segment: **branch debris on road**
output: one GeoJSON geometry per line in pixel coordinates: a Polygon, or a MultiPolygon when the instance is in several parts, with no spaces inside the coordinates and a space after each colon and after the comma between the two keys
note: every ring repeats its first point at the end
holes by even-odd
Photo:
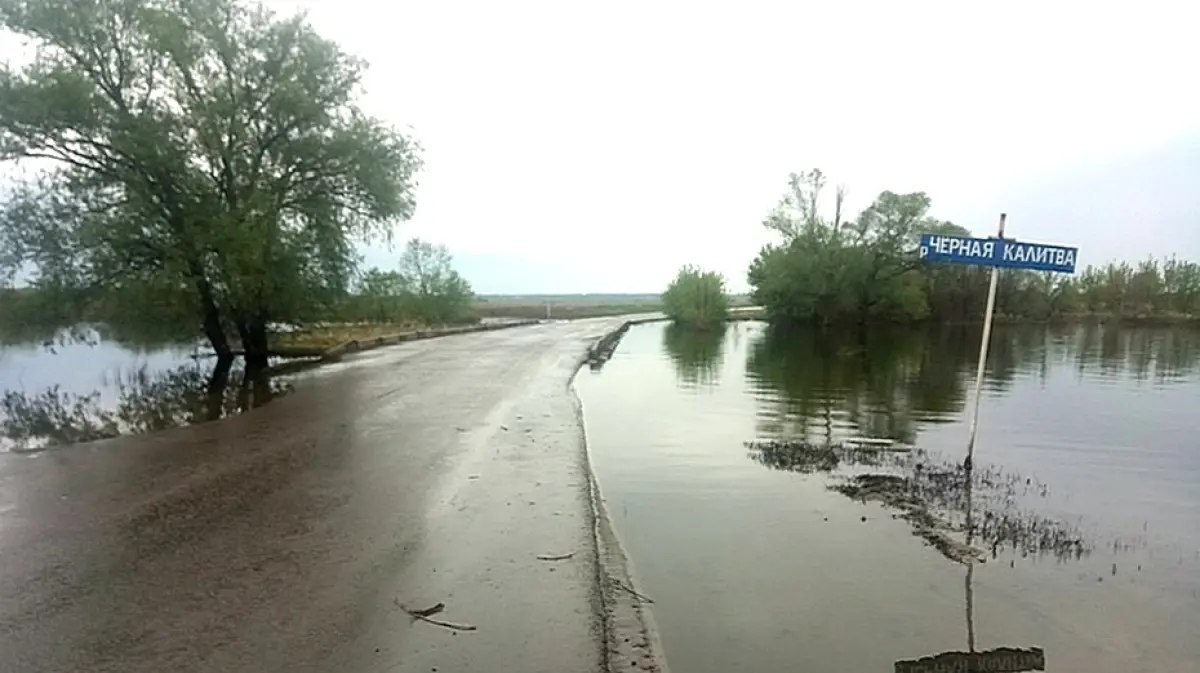
{"type": "Polygon", "coordinates": [[[610,581],[617,587],[625,591],[640,600],[649,603],[654,603],[655,601],[649,597],[638,592],[626,584],[614,578],[610,578],[610,581]]]}
{"type": "Polygon", "coordinates": [[[406,607],[397,600],[396,604],[412,618],[445,628],[458,631],[473,631],[477,630],[477,626],[466,624],[460,624],[433,619],[430,617],[441,612],[446,608],[444,602],[439,602],[434,605],[427,608],[419,609],[413,609],[406,607]]]}
{"type": "Polygon", "coordinates": [[[543,561],[557,561],[566,560],[572,558],[575,552],[570,552],[563,554],[545,554],[537,555],[536,559],[543,561]]]}

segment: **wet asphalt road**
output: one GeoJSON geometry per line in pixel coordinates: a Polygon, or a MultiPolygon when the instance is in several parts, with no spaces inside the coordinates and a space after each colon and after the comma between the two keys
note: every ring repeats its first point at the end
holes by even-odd
{"type": "Polygon", "coordinates": [[[301,376],[294,393],[250,414],[207,425],[27,455],[0,454],[0,671],[42,672],[163,671],[453,671],[590,672],[600,670],[602,649],[587,472],[576,401],[566,385],[587,345],[621,322],[604,318],[447,337],[373,351],[301,376]],[[398,606],[424,607],[444,601],[441,619],[478,627],[461,633],[413,620],[398,606]],[[573,553],[566,561],[539,561],[536,555],[573,553]]]}

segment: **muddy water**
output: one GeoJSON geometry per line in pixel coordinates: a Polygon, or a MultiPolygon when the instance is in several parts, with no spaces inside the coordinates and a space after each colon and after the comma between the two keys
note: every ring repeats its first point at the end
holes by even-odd
{"type": "Polygon", "coordinates": [[[676,673],[816,671],[965,670],[971,652],[984,670],[1026,670],[1041,662],[1049,671],[1200,671],[1200,425],[1200,333],[1175,328],[1000,328],[990,357],[974,471],[967,480],[960,469],[979,333],[953,330],[876,333],[868,337],[798,333],[773,337],[759,324],[740,323],[717,335],[695,335],[654,324],[632,328],[604,368],[578,374],[591,455],[611,517],[652,605],[669,663],[676,673]],[[870,452],[823,449],[855,436],[889,438],[918,447],[912,452],[870,452]],[[953,561],[922,529],[979,552],[978,563],[953,561]],[[900,498],[879,498],[862,484],[900,483],[900,498]]]}

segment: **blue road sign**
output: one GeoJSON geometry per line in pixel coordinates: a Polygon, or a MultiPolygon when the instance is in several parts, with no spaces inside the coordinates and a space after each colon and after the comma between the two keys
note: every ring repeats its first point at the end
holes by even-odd
{"type": "Polygon", "coordinates": [[[922,260],[1069,273],[1075,273],[1078,248],[1072,247],[1015,241],[1010,239],[949,236],[934,234],[922,234],[920,241],[919,255],[922,260]]]}

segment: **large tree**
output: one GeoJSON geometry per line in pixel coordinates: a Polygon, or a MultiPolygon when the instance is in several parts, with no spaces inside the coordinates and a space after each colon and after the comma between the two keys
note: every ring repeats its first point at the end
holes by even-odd
{"type": "Polygon", "coordinates": [[[27,163],[36,176],[10,191],[0,215],[0,262],[32,266],[35,279],[79,287],[150,284],[169,288],[189,308],[219,356],[231,356],[230,332],[240,339],[249,367],[266,364],[268,322],[302,320],[347,289],[356,267],[355,241],[390,236],[394,223],[412,216],[420,148],[410,137],[363,113],[356,105],[365,64],[316,34],[302,15],[281,19],[262,7],[229,0],[1,0],[0,26],[30,40],[31,61],[22,67],[0,66],[0,159],[27,163]]]}

